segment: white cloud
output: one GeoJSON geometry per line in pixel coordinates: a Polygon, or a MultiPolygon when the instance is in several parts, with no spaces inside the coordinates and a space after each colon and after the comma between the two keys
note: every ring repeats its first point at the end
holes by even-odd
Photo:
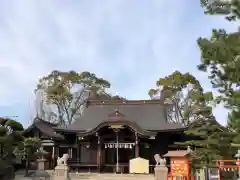
{"type": "Polygon", "coordinates": [[[232,29],[234,28],[222,19],[205,16],[199,4],[191,0],[181,1],[164,1],[154,0],[150,1],[106,0],[57,1],[8,0],[0,2],[0,78],[2,85],[0,92],[0,106],[10,106],[17,103],[27,104],[35,87],[37,79],[54,69],[67,70],[73,69],[78,71],[89,70],[109,80],[112,84],[112,92],[118,92],[129,99],[147,98],[148,89],[154,86],[157,79],[175,70],[189,71],[198,77],[206,88],[210,88],[206,75],[196,70],[196,66],[200,60],[196,40],[200,35],[210,35],[212,27],[227,26],[232,29]]]}

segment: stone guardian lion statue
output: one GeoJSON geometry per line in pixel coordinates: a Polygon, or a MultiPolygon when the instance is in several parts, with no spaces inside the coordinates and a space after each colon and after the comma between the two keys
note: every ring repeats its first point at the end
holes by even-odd
{"type": "Polygon", "coordinates": [[[60,158],[59,156],[57,160],[57,164],[58,166],[61,165],[67,165],[67,161],[69,157],[69,155],[67,154],[62,154],[64,155],[60,158]]]}
{"type": "Polygon", "coordinates": [[[162,157],[158,154],[156,154],[155,153],[154,158],[156,162],[156,166],[166,166],[166,159],[164,158],[160,158],[162,157]]]}

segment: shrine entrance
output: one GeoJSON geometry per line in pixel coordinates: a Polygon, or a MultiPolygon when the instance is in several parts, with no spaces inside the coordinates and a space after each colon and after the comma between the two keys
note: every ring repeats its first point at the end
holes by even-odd
{"type": "Polygon", "coordinates": [[[105,127],[100,130],[102,139],[103,139],[103,144],[102,151],[104,155],[102,158],[103,162],[103,171],[106,172],[117,172],[121,173],[128,172],[129,166],[129,161],[137,156],[138,156],[138,152],[136,155],[136,144],[137,146],[138,148],[138,142],[136,143],[136,137],[137,133],[133,131],[129,128],[124,126],[117,127],[113,126],[109,127],[105,127]]]}
{"type": "Polygon", "coordinates": [[[107,156],[105,156],[105,164],[114,165],[116,165],[117,159],[119,163],[120,164],[128,164],[130,159],[134,158],[135,157],[134,150],[134,143],[105,143],[105,152],[107,156]],[[117,145],[118,147],[118,154],[117,153],[117,145]],[[118,160],[117,157],[117,155],[118,156],[118,160]]]}

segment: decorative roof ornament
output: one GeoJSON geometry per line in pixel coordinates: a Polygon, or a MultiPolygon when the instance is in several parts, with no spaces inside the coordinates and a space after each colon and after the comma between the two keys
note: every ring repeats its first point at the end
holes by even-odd
{"type": "Polygon", "coordinates": [[[116,108],[113,110],[115,111],[109,114],[108,115],[108,120],[111,121],[118,121],[125,120],[125,115],[120,112],[119,112],[118,108],[116,108]]]}
{"type": "Polygon", "coordinates": [[[187,146],[187,151],[188,153],[192,153],[192,150],[190,146],[187,146]]]}
{"type": "Polygon", "coordinates": [[[119,111],[116,107],[115,112],[116,116],[118,116],[119,115],[119,111]]]}

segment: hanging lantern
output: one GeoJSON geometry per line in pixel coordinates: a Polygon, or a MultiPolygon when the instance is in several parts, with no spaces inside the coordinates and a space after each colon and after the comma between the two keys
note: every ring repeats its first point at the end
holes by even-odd
{"type": "Polygon", "coordinates": [[[130,144],[129,148],[132,149],[132,146],[134,145],[130,144]]]}
{"type": "Polygon", "coordinates": [[[105,144],[105,150],[107,148],[107,144],[105,144]]]}

